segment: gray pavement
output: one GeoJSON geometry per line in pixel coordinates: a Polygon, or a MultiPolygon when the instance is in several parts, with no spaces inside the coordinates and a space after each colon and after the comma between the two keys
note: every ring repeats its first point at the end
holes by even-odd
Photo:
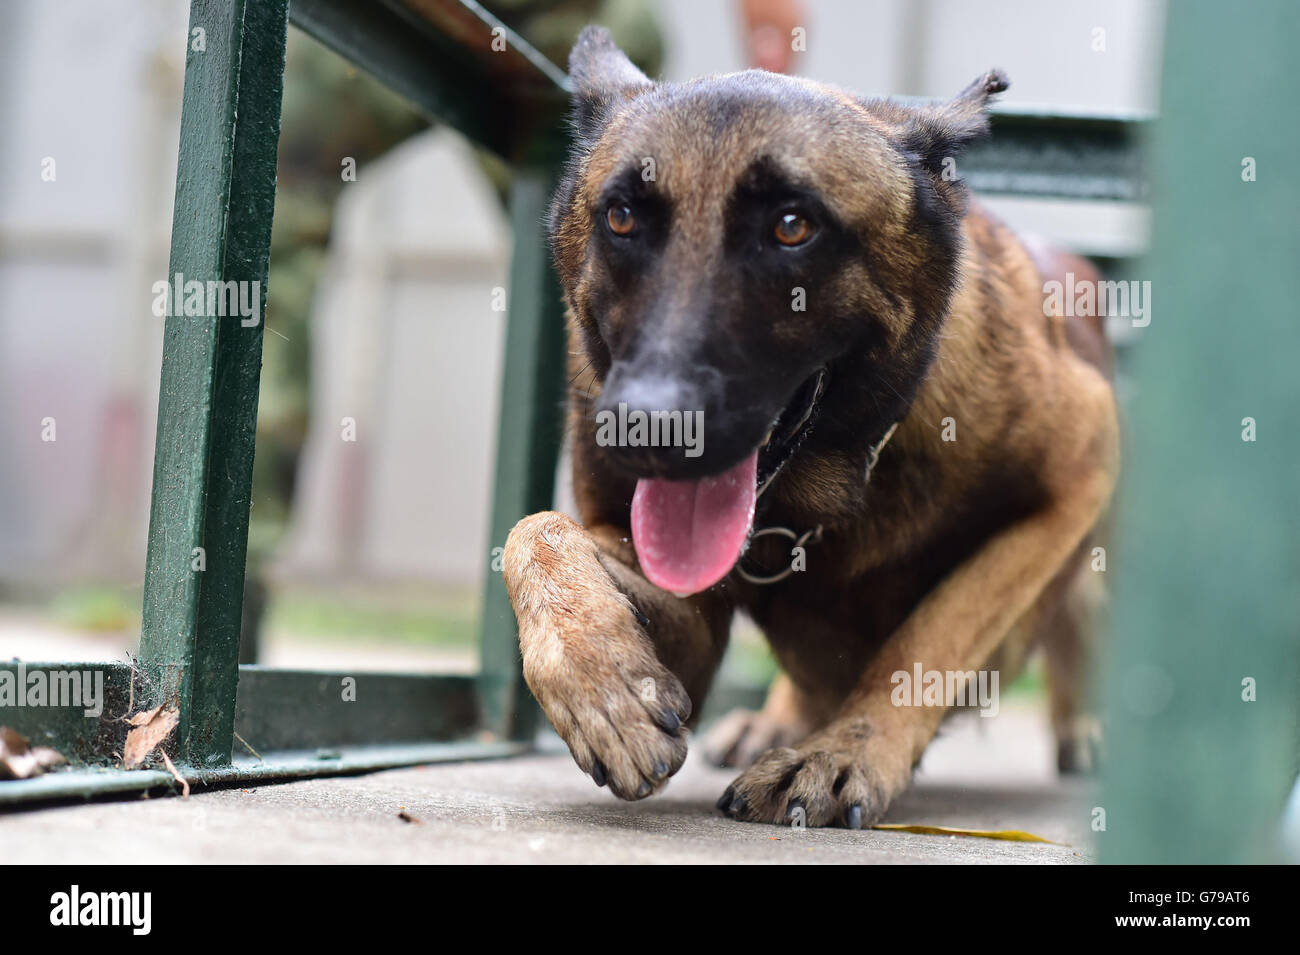
{"type": "Polygon", "coordinates": [[[986,721],[968,714],[949,722],[918,770],[914,788],[892,808],[885,821],[989,829],[1024,829],[1067,846],[877,831],[797,830],[732,822],[712,810],[714,801],[735,773],[709,767],[696,752],[662,795],[636,804],[624,804],[592,784],[562,751],[491,762],[433,765],[353,777],[321,779],[197,793],[189,798],[154,798],[25,811],[0,816],[0,859],[7,863],[428,863],[1079,863],[1093,861],[1089,833],[1091,785],[1057,778],[1051,768],[1051,745],[1038,710],[1005,706],[998,717],[986,721]]]}

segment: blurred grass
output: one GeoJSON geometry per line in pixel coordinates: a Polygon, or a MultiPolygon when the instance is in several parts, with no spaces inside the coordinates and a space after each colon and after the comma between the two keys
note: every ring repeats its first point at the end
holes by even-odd
{"type": "Polygon", "coordinates": [[[414,646],[473,647],[477,641],[479,598],[475,591],[424,594],[330,593],[297,589],[276,592],[272,597],[264,625],[268,632],[290,635],[294,640],[340,641],[414,646]]]}
{"type": "MultiPolygon", "coordinates": [[[[264,624],[266,631],[299,643],[380,645],[474,649],[478,636],[479,594],[475,589],[443,590],[428,588],[329,590],[308,587],[278,588],[272,596],[264,624]]],[[[140,590],[106,586],[86,586],[67,589],[52,597],[47,607],[56,623],[73,629],[101,632],[140,630],[140,590]]],[[[776,661],[757,627],[744,618],[733,627],[732,639],[719,673],[719,684],[766,687],[779,671],[776,661]]],[[[1047,689],[1041,657],[1034,657],[1015,681],[1001,691],[1008,697],[1031,700],[1046,696],[1047,689]]]]}
{"type": "Polygon", "coordinates": [[[85,586],[62,590],[49,601],[49,614],[57,624],[74,629],[101,632],[114,632],[126,630],[139,630],[141,623],[141,593],[135,589],[107,586],[85,586]]]}
{"type": "Polygon", "coordinates": [[[1009,696],[1020,698],[1037,698],[1046,696],[1047,689],[1042,658],[1036,655],[1031,659],[1017,679],[1004,691],[1009,696]]]}
{"type": "MultiPolygon", "coordinates": [[[[746,618],[738,618],[732,630],[731,641],[719,672],[719,683],[740,686],[767,686],[780,670],[759,628],[746,618]]],[[[1045,696],[1047,690],[1041,657],[1035,654],[1016,679],[1008,685],[1000,688],[1003,695],[1029,701],[1045,696]]]]}
{"type": "MultiPolygon", "coordinates": [[[[426,588],[351,590],[330,590],[298,587],[276,589],[271,598],[265,622],[268,630],[291,635],[296,640],[340,641],[435,646],[474,646],[477,640],[479,596],[475,590],[457,591],[426,588]]],[[[45,599],[38,598],[27,604],[30,610],[65,628],[95,632],[140,631],[142,595],[139,588],[88,585],[66,588],[45,599]]]]}

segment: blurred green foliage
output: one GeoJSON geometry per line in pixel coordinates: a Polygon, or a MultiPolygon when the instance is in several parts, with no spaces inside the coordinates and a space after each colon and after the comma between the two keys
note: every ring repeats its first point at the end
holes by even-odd
{"type": "Polygon", "coordinates": [[[104,585],[68,588],[55,595],[50,602],[50,615],[56,623],[69,628],[86,631],[114,632],[140,629],[141,620],[141,595],[138,590],[104,585]]]}

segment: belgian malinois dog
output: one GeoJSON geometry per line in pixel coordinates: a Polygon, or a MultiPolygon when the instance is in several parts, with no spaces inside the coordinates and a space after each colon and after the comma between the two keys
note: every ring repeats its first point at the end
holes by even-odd
{"type": "Polygon", "coordinates": [[[568,410],[574,490],[583,523],[556,512],[537,513],[516,524],[506,544],[503,571],[517,618],[526,682],[582,770],[624,800],[657,792],[684,762],[689,728],[722,657],[737,610],[762,628],[782,669],[760,713],[731,714],[708,747],[717,761],[743,770],[717,803],[733,819],[860,827],[875,821],[904,788],[940,721],[983,668],[1009,679],[1035,641],[1045,642],[1062,765],[1073,765],[1083,713],[1079,688],[1087,549],[1112,492],[1118,465],[1117,417],[1100,327],[1045,308],[1044,283],[1065,268],[1084,281],[1097,276],[1084,260],[1034,251],[970,200],[955,174],[963,146],[989,131],[985,106],[1008,82],[990,71],[946,104],[917,107],[861,98],[807,80],[754,71],[677,83],[652,83],[599,28],[587,28],[571,53],[576,142],[550,218],[550,236],[568,310],[571,388],[568,410]],[[899,674],[956,675],[928,706],[899,698],[899,674]],[[647,441],[646,433],[676,435],[700,421],[702,441],[647,441]]]}

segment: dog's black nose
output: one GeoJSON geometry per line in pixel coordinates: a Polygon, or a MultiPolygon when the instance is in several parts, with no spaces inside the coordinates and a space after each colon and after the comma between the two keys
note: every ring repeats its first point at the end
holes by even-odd
{"type": "Polygon", "coordinates": [[[636,411],[647,414],[671,412],[704,411],[703,404],[697,389],[679,379],[657,371],[639,372],[628,369],[615,362],[606,380],[598,411],[619,411],[621,406],[625,411],[636,411]]]}

